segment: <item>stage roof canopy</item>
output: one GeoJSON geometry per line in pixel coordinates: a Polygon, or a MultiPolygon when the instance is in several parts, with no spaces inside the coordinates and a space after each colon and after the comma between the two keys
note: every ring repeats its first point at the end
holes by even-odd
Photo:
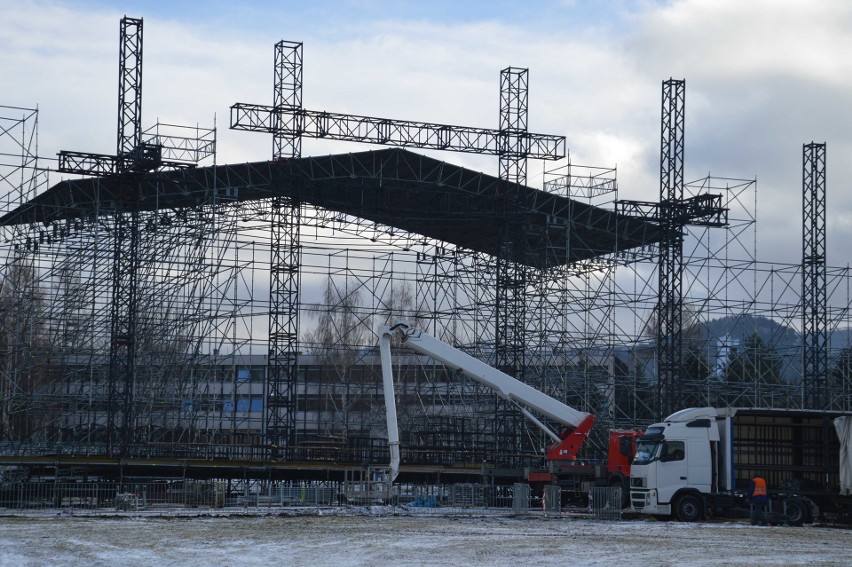
{"type": "Polygon", "coordinates": [[[662,232],[657,224],[625,216],[566,197],[523,186],[514,187],[505,180],[398,148],[355,153],[154,172],[123,177],[113,176],[65,180],[0,218],[0,225],[44,223],[125,212],[137,207],[141,211],[207,206],[217,203],[257,200],[286,195],[314,205],[495,256],[506,250],[505,241],[515,239],[511,260],[539,268],[568,264],[660,241],[662,232]]]}

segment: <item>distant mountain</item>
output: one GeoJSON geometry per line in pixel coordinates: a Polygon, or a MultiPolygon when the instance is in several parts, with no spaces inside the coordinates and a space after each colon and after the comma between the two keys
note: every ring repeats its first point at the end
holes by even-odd
{"type": "MultiPolygon", "coordinates": [[[[802,338],[798,331],[768,318],[760,316],[742,315],[719,318],[702,323],[701,327],[705,339],[709,344],[709,355],[719,364],[723,364],[727,356],[726,349],[736,348],[745,338],[756,334],[771,348],[786,361],[782,369],[782,376],[789,381],[799,379],[801,374],[802,338]]],[[[829,333],[829,359],[833,358],[844,348],[849,347],[852,342],[852,328],[845,327],[829,333]]]]}
{"type": "Polygon", "coordinates": [[[801,348],[801,335],[795,330],[766,317],[745,314],[743,315],[722,317],[702,323],[701,327],[705,334],[705,338],[713,342],[717,342],[725,338],[735,344],[750,336],[757,334],[765,343],[773,348],[780,354],[787,352],[794,352],[801,348]]]}
{"type": "MultiPolygon", "coordinates": [[[[702,323],[701,327],[705,334],[705,338],[714,342],[727,336],[731,341],[738,342],[756,333],[761,339],[780,353],[797,351],[802,345],[802,339],[800,333],[794,329],[762,316],[745,315],[723,317],[702,323]]],[[[844,327],[835,330],[829,334],[829,349],[835,351],[852,346],[852,328],[844,327]]]]}
{"type": "Polygon", "coordinates": [[[852,346],[852,328],[844,327],[845,328],[840,328],[832,332],[829,337],[829,345],[831,349],[838,350],[852,346]]]}

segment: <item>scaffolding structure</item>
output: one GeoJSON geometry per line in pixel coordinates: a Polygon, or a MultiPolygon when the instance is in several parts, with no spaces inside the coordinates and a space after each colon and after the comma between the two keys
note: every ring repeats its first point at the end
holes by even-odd
{"type": "MultiPolygon", "coordinates": [[[[268,449],[264,422],[270,246],[267,229],[272,214],[269,200],[239,202],[214,194],[209,206],[140,212],[139,284],[134,426],[128,454],[171,454],[214,450],[219,457],[265,457],[268,449]]],[[[404,319],[480,355],[493,355],[493,343],[480,341],[483,297],[488,297],[472,255],[452,245],[329,210],[305,207],[301,228],[301,353],[296,386],[294,444],[288,458],[308,458],[331,448],[382,455],[384,424],[374,331],[381,324],[404,319]]],[[[108,439],[110,300],[109,266],[116,224],[110,213],[70,221],[13,227],[4,247],[8,261],[3,273],[4,317],[23,316],[8,328],[21,328],[4,348],[4,379],[6,452],[55,451],[73,454],[95,453],[108,439]]],[[[691,364],[681,383],[690,405],[717,404],[802,407],[801,342],[792,337],[803,312],[799,295],[800,265],[761,264],[754,255],[756,187],[753,181],[707,177],[686,185],[687,191],[720,191],[730,212],[728,228],[690,227],[684,239],[686,338],[691,364]],[[725,374],[735,361],[744,369],[739,376],[725,374]],[[764,373],[746,371],[759,363],[771,364],[764,373]]],[[[655,357],[652,324],[657,306],[655,245],[537,271],[526,294],[527,382],[599,418],[603,429],[646,423],[655,415],[655,357]]],[[[410,356],[401,375],[400,423],[407,445],[430,461],[436,452],[473,462],[501,454],[493,439],[499,425],[493,396],[423,358],[410,356]]],[[[617,201],[616,171],[572,166],[569,173],[555,172],[547,189],[597,201],[617,201]]],[[[848,325],[849,269],[827,269],[830,329],[840,332],[848,325]]],[[[847,409],[851,403],[846,340],[832,348],[831,407],[847,409]]],[[[533,456],[542,443],[537,432],[521,424],[506,454],[533,456]]]]}
{"type": "MultiPolygon", "coordinates": [[[[526,188],[526,158],[564,155],[564,139],[526,132],[526,70],[507,68],[501,76],[501,124],[497,131],[305,111],[301,99],[301,43],[276,44],[276,89],[273,107],[239,104],[232,108],[232,128],[273,133],[273,161],[243,166],[196,166],[215,159],[215,129],[137,128],[139,139],[113,156],[62,152],[59,169],[96,177],[67,180],[68,194],[91,198],[57,205],[45,198],[48,173],[37,164],[36,111],[0,107],[3,204],[0,283],[0,453],[7,464],[47,455],[206,462],[239,463],[242,472],[273,461],[317,465],[306,474],[327,475],[329,466],[385,463],[387,448],[376,332],[380,325],[402,320],[458,346],[576,408],[599,416],[585,451],[590,460],[605,454],[607,429],[645,425],[658,417],[662,395],[678,392],[667,409],[703,405],[802,408],[820,401],[825,408],[852,410],[849,268],[824,267],[823,378],[812,377],[802,322],[811,310],[803,297],[804,264],[768,264],[757,259],[757,182],[710,176],[683,183],[682,147],[675,150],[678,195],[664,230],[676,230],[678,286],[661,304],[662,256],[672,241],[634,238],[623,218],[660,219],[660,209],[643,215],[641,203],[619,201],[616,169],[566,164],[547,172],[541,190],[526,188]],[[424,202],[443,198],[394,171],[391,162],[427,178],[440,168],[448,196],[492,182],[437,160],[401,152],[301,158],[300,135],[330,136],[393,145],[475,151],[500,156],[495,188],[507,191],[497,211],[453,210],[455,227],[486,221],[499,223],[500,241],[458,244],[451,226],[421,233],[401,228],[362,202],[358,211],[326,194],[355,186],[373,188],[370,166],[381,173],[381,183],[413,186],[411,195],[424,202]],[[173,167],[158,167],[113,181],[114,168],[135,167],[150,147],[173,167]],[[725,222],[684,222],[687,208],[727,212],[725,222]],[[549,208],[541,234],[533,233],[523,214],[549,208]],[[138,199],[130,210],[119,193],[133,182],[138,199]],[[116,328],[118,313],[132,317],[132,333],[116,328]],[[593,246],[581,229],[610,234],[593,246]],[[295,196],[275,192],[282,182],[294,186],[295,196]],[[676,355],[660,357],[660,343],[676,349],[676,355]]],[[[463,468],[528,466],[540,463],[546,439],[492,393],[418,354],[405,353],[396,360],[403,463],[463,468]]]]}

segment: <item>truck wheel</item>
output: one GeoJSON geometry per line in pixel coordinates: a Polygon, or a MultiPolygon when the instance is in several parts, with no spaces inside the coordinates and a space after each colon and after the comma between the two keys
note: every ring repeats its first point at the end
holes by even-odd
{"type": "Polygon", "coordinates": [[[799,499],[790,499],[786,501],[786,519],[787,523],[793,526],[800,526],[805,523],[807,516],[807,510],[803,501],[799,499]]]}
{"type": "Polygon", "coordinates": [[[695,522],[701,520],[703,516],[703,507],[699,498],[690,494],[681,496],[677,501],[675,508],[675,513],[678,520],[684,522],[695,522]]]}

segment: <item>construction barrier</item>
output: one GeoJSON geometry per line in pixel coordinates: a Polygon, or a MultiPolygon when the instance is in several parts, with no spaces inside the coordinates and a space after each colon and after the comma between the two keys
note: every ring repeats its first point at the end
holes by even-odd
{"type": "Polygon", "coordinates": [[[561,489],[559,486],[551,485],[544,486],[543,499],[544,516],[548,517],[561,517],[561,489]]]}
{"type": "Polygon", "coordinates": [[[606,520],[620,520],[622,517],[621,492],[621,487],[593,487],[589,489],[589,511],[595,519],[606,520]]]}
{"type": "Polygon", "coordinates": [[[557,517],[561,515],[559,486],[546,487],[543,498],[532,497],[529,484],[499,485],[473,484],[421,485],[395,484],[380,492],[369,492],[376,498],[365,499],[352,497],[362,493],[352,482],[315,482],[297,483],[273,481],[179,479],[147,482],[0,482],[0,514],[34,510],[55,510],[70,514],[83,511],[152,512],[185,508],[247,510],[298,507],[383,507],[400,512],[443,515],[531,515],[557,517]]]}

